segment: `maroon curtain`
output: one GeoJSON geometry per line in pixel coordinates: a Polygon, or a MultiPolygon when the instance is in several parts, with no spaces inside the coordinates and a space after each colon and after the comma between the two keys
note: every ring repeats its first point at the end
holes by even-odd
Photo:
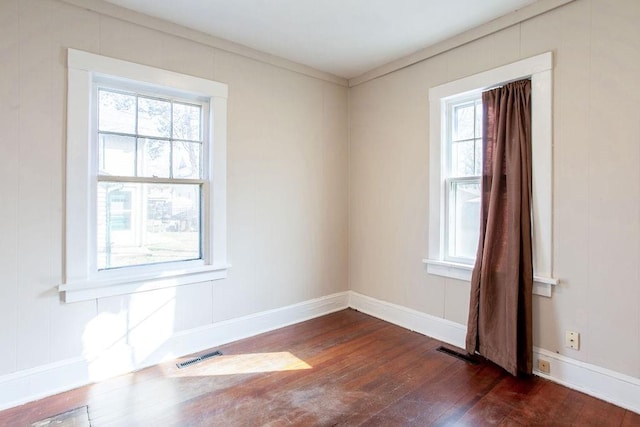
{"type": "Polygon", "coordinates": [[[531,220],[531,85],[529,80],[521,80],[483,93],[483,156],[481,218],[479,244],[471,282],[471,293],[466,348],[470,353],[477,352],[514,375],[532,373],[532,286],[533,282],[531,220]]]}

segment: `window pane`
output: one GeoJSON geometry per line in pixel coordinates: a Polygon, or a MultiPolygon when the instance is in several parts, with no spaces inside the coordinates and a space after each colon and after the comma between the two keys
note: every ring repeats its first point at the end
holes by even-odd
{"type": "Polygon", "coordinates": [[[97,203],[98,219],[98,269],[105,269],[166,262],[201,259],[200,188],[199,184],[154,184],[99,182],[97,203]]]}
{"type": "Polygon", "coordinates": [[[199,143],[195,143],[179,141],[174,143],[173,150],[173,178],[196,179],[201,178],[201,173],[200,162],[202,145],[199,143]]]}
{"type": "Polygon", "coordinates": [[[135,95],[125,94],[103,90],[99,90],[98,99],[98,125],[99,131],[134,134],[136,129],[135,125],[136,115],[136,99],[135,95]]]}
{"type": "Polygon", "coordinates": [[[168,101],[142,97],[138,97],[138,135],[170,138],[171,134],[171,103],[168,101]]]}
{"type": "Polygon", "coordinates": [[[453,140],[456,141],[470,139],[474,139],[475,117],[474,113],[475,107],[474,103],[469,104],[464,104],[453,107],[453,121],[452,125],[453,135],[453,140]]]}
{"type": "Polygon", "coordinates": [[[475,106],[475,138],[482,138],[483,113],[482,100],[477,100],[475,106]]]}
{"type": "Polygon", "coordinates": [[[478,176],[482,175],[482,154],[483,146],[482,139],[476,139],[475,142],[475,171],[473,175],[478,176]]]}
{"type": "Polygon", "coordinates": [[[454,177],[475,176],[475,157],[474,140],[470,141],[460,142],[453,142],[451,148],[451,171],[450,176],[454,177]]]}
{"type": "Polygon", "coordinates": [[[99,134],[99,175],[131,176],[135,176],[135,167],[136,151],[135,138],[126,136],[107,134],[99,134]]]}
{"type": "Polygon", "coordinates": [[[173,112],[173,138],[178,139],[196,141],[201,141],[201,107],[197,105],[174,103],[173,112]]]}
{"type": "Polygon", "coordinates": [[[447,252],[449,257],[460,258],[474,259],[476,254],[479,234],[480,200],[480,186],[479,181],[467,182],[454,182],[451,183],[449,198],[448,233],[447,239],[448,245],[447,252]]]}
{"type": "Polygon", "coordinates": [[[138,176],[149,177],[157,177],[166,178],[170,177],[169,173],[170,169],[170,151],[171,143],[167,141],[141,138],[138,141],[138,176]]]}

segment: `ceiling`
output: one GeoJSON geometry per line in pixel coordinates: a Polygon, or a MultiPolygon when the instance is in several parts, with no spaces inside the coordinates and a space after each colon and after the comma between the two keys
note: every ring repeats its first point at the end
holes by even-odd
{"type": "Polygon", "coordinates": [[[106,0],[111,3],[196,30],[348,79],[359,76],[368,71],[536,2],[535,0],[279,0],[106,0]]]}

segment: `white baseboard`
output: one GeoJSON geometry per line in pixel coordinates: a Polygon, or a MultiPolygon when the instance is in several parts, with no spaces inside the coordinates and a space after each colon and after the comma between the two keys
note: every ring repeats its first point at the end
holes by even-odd
{"type": "Polygon", "coordinates": [[[538,366],[538,359],[543,359],[550,362],[550,375],[534,369],[534,374],[573,389],[595,397],[640,414],[640,379],[576,360],[541,348],[534,348],[534,366],[538,366]]]}
{"type": "MultiPolygon", "coordinates": [[[[160,349],[134,369],[139,369],[165,361],[167,354],[181,356],[197,352],[317,317],[350,307],[367,314],[460,348],[464,348],[466,326],[401,306],[349,291],[307,301],[301,303],[225,321],[199,328],[174,334],[160,349]]],[[[534,348],[534,367],[540,357],[550,361],[551,375],[535,371],[536,375],[609,402],[640,414],[640,379],[619,373],[538,348],[534,348]]],[[[5,409],[91,383],[87,361],[82,358],[75,358],[0,376],[0,410],[5,409]]]]}
{"type": "Polygon", "coordinates": [[[88,364],[83,358],[74,358],[8,374],[0,377],[0,410],[9,408],[85,385],[89,383],[88,364]]]}
{"type": "Polygon", "coordinates": [[[349,292],[349,306],[357,310],[370,315],[405,328],[428,336],[460,348],[465,348],[466,327],[457,323],[451,321],[426,314],[412,309],[379,300],[351,291],[349,292]]]}
{"type": "MultiPolygon", "coordinates": [[[[538,366],[538,359],[543,358],[549,361],[551,366],[550,375],[534,370],[534,374],[565,386],[606,401],[640,414],[640,379],[628,376],[620,373],[583,362],[539,348],[534,348],[534,366],[538,366]]],[[[350,291],[349,296],[349,305],[353,308],[373,316],[397,325],[423,334],[460,348],[465,347],[466,326],[455,323],[448,320],[432,316],[401,306],[389,303],[350,291]]]]}
{"type": "MultiPolygon", "coordinates": [[[[292,305],[249,315],[224,321],[176,334],[162,346],[170,351],[177,357],[208,349],[228,343],[301,322],[348,308],[348,292],[342,292],[292,305]]],[[[165,360],[146,362],[146,366],[152,366],[165,360]]],[[[163,353],[161,348],[159,353],[163,353]]]]}
{"type": "MultiPolygon", "coordinates": [[[[245,338],[348,308],[349,292],[342,292],[292,305],[237,318],[174,334],[165,343],[143,362],[135,366],[134,370],[157,364],[167,360],[167,353],[178,357],[208,349],[245,338]]],[[[49,364],[0,376],[0,410],[9,408],[85,385],[91,383],[88,362],[80,357],[49,364]]]]}

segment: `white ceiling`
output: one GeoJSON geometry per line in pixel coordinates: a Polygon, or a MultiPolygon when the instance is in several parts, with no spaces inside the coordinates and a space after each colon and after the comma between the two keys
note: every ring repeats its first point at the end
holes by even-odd
{"type": "Polygon", "coordinates": [[[370,70],[526,6],[537,0],[106,0],[114,4],[175,23],[345,78],[356,77],[370,70]]]}

